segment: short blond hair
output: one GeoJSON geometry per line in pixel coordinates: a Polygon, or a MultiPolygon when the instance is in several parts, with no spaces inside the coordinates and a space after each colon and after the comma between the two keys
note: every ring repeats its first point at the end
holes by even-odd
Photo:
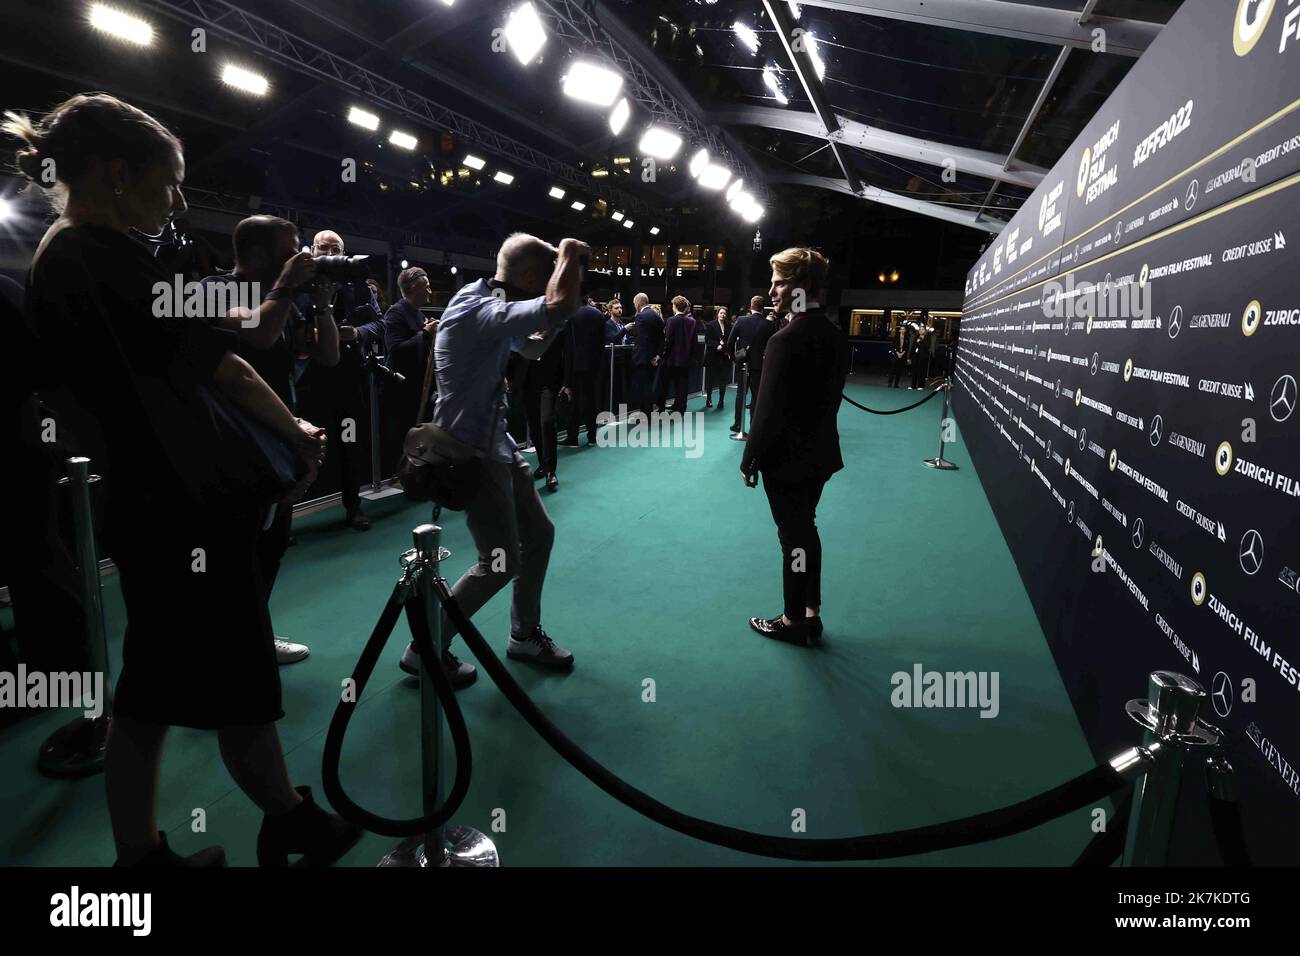
{"type": "Polygon", "coordinates": [[[549,271],[558,254],[558,248],[532,235],[520,232],[512,234],[503,242],[497,254],[495,278],[499,281],[511,282],[523,271],[532,266],[539,267],[543,271],[549,271]]]}
{"type": "Polygon", "coordinates": [[[817,250],[800,247],[790,247],[770,257],[769,263],[778,274],[793,281],[796,287],[804,289],[805,293],[811,296],[817,296],[822,290],[829,265],[828,259],[817,250]]]}

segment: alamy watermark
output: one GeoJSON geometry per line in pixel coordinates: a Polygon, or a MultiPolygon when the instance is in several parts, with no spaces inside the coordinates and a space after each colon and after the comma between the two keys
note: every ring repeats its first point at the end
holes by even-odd
{"type": "Polygon", "coordinates": [[[891,677],[891,704],[896,708],[979,708],[981,718],[996,718],[1000,712],[999,691],[1000,672],[950,672],[924,671],[921,663],[915,663],[911,672],[897,671],[891,677]]]}
{"type": "Polygon", "coordinates": [[[172,282],[160,281],[153,285],[153,316],[161,318],[190,317],[212,320],[224,317],[235,309],[247,310],[252,314],[241,321],[241,326],[246,328],[255,327],[259,320],[257,310],[263,300],[260,282],[248,282],[232,279],[203,283],[184,280],[183,275],[174,275],[172,282]]]}
{"type": "Polygon", "coordinates": [[[0,671],[0,708],[30,709],[81,708],[87,718],[99,718],[105,711],[104,674],[100,672],[54,672],[28,671],[25,664],[19,663],[16,673],[0,671]]]}
{"type": "Polygon", "coordinates": [[[1073,275],[1066,275],[1064,283],[1052,279],[1043,286],[1042,307],[1046,318],[1083,319],[1149,319],[1152,314],[1152,291],[1150,282],[1132,281],[1095,283],[1084,281],[1075,283],[1073,275]]]}
{"type": "Polygon", "coordinates": [[[598,426],[610,426],[597,433],[597,447],[671,447],[686,449],[685,458],[694,459],[703,456],[704,430],[704,414],[700,412],[655,412],[648,414],[640,411],[630,412],[626,404],[621,404],[617,416],[607,411],[600,412],[597,417],[598,426]]]}

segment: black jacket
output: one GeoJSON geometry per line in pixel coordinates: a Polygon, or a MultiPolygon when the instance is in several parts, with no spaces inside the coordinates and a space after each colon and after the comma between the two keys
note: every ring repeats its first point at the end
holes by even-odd
{"type": "Polygon", "coordinates": [[[733,323],[726,321],[720,329],[718,320],[715,318],[703,323],[703,330],[705,337],[705,364],[709,366],[717,366],[725,363],[726,359],[725,351],[720,351],[719,346],[725,347],[733,323]]]}
{"type": "Polygon", "coordinates": [[[761,373],[764,367],[766,349],[770,339],[779,331],[777,320],[769,320],[765,317],[758,316],[759,322],[754,333],[748,355],[748,365],[750,370],[756,374],[761,373]]]}
{"type": "Polygon", "coordinates": [[[649,366],[653,358],[659,356],[663,349],[665,330],[665,322],[653,309],[648,306],[636,314],[634,327],[632,334],[633,353],[632,362],[633,366],[649,366]]]}
{"type": "Polygon", "coordinates": [[[595,306],[587,305],[579,309],[569,320],[565,356],[565,382],[572,384],[572,374],[599,371],[605,354],[604,347],[605,317],[595,306]]]}
{"type": "Polygon", "coordinates": [[[755,336],[760,330],[760,326],[764,321],[761,314],[753,313],[747,313],[738,317],[731,327],[725,346],[725,350],[729,356],[735,357],[737,350],[748,350],[752,344],[755,336]]]}
{"type": "Polygon", "coordinates": [[[763,375],[741,467],[748,475],[756,470],[780,482],[814,478],[825,479],[843,467],[836,420],[849,367],[849,347],[846,335],[819,309],[798,316],[789,325],[772,336],[767,345],[763,375]]]}

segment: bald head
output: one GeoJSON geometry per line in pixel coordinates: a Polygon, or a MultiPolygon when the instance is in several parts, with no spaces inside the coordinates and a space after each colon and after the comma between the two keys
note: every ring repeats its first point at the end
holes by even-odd
{"type": "Polygon", "coordinates": [[[634,297],[633,302],[634,308],[639,311],[645,308],[649,305],[649,299],[647,294],[643,293],[637,293],[634,297]]]}
{"type": "Polygon", "coordinates": [[[325,255],[343,255],[345,251],[344,243],[341,237],[335,232],[331,230],[323,230],[314,235],[312,251],[314,255],[320,256],[325,255]]]}
{"type": "Polygon", "coordinates": [[[504,241],[497,256],[496,280],[510,285],[531,296],[545,294],[546,284],[553,271],[558,252],[555,247],[529,234],[515,232],[504,241]]]}

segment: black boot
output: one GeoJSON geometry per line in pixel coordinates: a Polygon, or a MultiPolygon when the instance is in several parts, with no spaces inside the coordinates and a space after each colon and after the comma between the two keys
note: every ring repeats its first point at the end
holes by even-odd
{"type": "Polygon", "coordinates": [[[302,865],[310,867],[326,867],[331,865],[356,843],[362,832],[360,827],[322,809],[315,804],[309,787],[299,786],[294,789],[304,798],[299,805],[287,813],[265,817],[258,836],[257,851],[259,867],[287,867],[289,854],[302,854],[302,865]]]}
{"type": "Polygon", "coordinates": [[[160,832],[158,845],[144,856],[129,864],[123,864],[119,859],[112,866],[123,868],[185,868],[224,867],[226,862],[224,849],[219,846],[209,847],[187,857],[182,857],[169,848],[164,834],[160,832]]]}

